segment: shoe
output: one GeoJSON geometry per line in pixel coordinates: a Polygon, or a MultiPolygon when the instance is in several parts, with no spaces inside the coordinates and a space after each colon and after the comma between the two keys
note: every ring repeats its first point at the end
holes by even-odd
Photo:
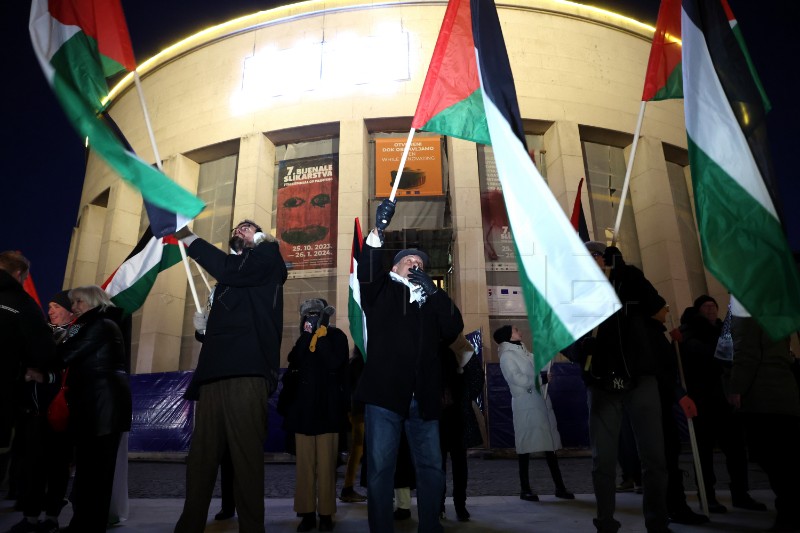
{"type": "Polygon", "coordinates": [[[606,520],[601,522],[598,518],[593,519],[593,523],[597,530],[597,533],[617,533],[621,527],[621,523],[613,519],[606,520]]]}
{"type": "Polygon", "coordinates": [[[633,480],[628,479],[621,482],[616,488],[616,492],[622,493],[623,492],[634,492],[635,484],[633,480]]]}
{"type": "Polygon", "coordinates": [[[669,513],[669,518],[671,522],[679,524],[692,525],[697,525],[706,523],[709,521],[709,517],[703,514],[695,513],[687,506],[686,506],[673,513],[669,513]]]}
{"type": "Polygon", "coordinates": [[[28,521],[27,517],[23,517],[22,520],[10,528],[6,533],[36,533],[38,528],[38,522],[33,522],[28,521]]]}
{"type": "Polygon", "coordinates": [[[560,488],[555,491],[555,496],[556,498],[572,500],[575,499],[575,495],[567,490],[566,488],[560,488]]]}
{"type": "Polygon", "coordinates": [[[355,491],[353,487],[344,487],[340,494],[340,501],[347,503],[359,503],[367,501],[367,496],[361,494],[355,491]]]}
{"type": "Polygon", "coordinates": [[[410,518],[411,514],[410,509],[398,508],[393,513],[394,520],[405,520],[410,518]]]}
{"type": "Polygon", "coordinates": [[[710,513],[721,514],[727,513],[727,507],[721,504],[715,499],[708,500],[708,509],[710,513]]]}
{"type": "Polygon", "coordinates": [[[534,493],[530,491],[525,491],[520,494],[520,499],[525,501],[538,502],[539,500],[539,496],[534,493]]]}
{"type": "Polygon", "coordinates": [[[60,533],[59,525],[57,521],[49,519],[46,519],[38,523],[37,533],[60,533]]]}
{"type": "Polygon", "coordinates": [[[469,521],[471,515],[466,509],[465,505],[460,505],[455,507],[458,522],[465,522],[469,521]]]}
{"type": "Polygon", "coordinates": [[[737,495],[732,497],[732,503],[733,507],[738,508],[750,510],[763,512],[767,511],[767,506],[763,503],[757,501],[752,498],[748,493],[743,493],[745,494],[737,495]]]}
{"type": "Polygon", "coordinates": [[[218,521],[228,520],[229,519],[233,518],[235,514],[235,510],[228,510],[222,509],[215,515],[214,519],[218,521]]]}
{"type": "Polygon", "coordinates": [[[299,533],[312,531],[312,530],[316,529],[316,513],[303,513],[302,519],[296,530],[299,533]]]}
{"type": "Polygon", "coordinates": [[[334,524],[331,515],[319,515],[319,522],[318,531],[331,532],[334,528],[334,524]]]}

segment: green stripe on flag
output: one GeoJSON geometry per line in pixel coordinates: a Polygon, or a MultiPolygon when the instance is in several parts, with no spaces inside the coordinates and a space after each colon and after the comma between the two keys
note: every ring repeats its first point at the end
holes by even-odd
{"type": "Polygon", "coordinates": [[[491,144],[489,133],[484,110],[481,89],[477,89],[469,97],[446,108],[434,116],[423,126],[423,130],[451,136],[470,141],[487,145],[491,144]]]}
{"type": "Polygon", "coordinates": [[[664,86],[659,89],[652,99],[654,101],[683,98],[682,65],[679,63],[673,70],[668,77],[664,86]]]}

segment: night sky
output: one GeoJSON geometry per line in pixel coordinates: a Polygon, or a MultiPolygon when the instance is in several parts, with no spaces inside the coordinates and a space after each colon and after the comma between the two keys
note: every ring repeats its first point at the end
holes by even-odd
{"type": "MultiPolygon", "coordinates": [[[[26,0],[3,0],[0,4],[0,36],[4,58],[3,89],[7,99],[2,111],[2,173],[5,186],[0,212],[0,250],[21,250],[32,262],[31,274],[43,303],[62,287],[71,233],[77,220],[85,163],[85,153],[81,140],[66,120],[49,87],[33,54],[28,29],[30,2],[26,0]]],[[[800,106],[790,98],[790,92],[796,93],[800,82],[795,65],[800,54],[800,41],[795,35],[800,14],[800,3],[795,0],[728,0],[739,22],[754,62],[773,105],[768,121],[775,170],[780,182],[791,247],[800,253],[800,210],[796,205],[800,195],[800,184],[794,166],[793,151],[800,148],[800,106]]],[[[240,16],[288,3],[250,0],[122,0],[137,61],[142,62],[167,46],[203,28],[240,16]]],[[[659,4],[657,0],[600,0],[584,3],[609,9],[655,25],[659,4]]]]}

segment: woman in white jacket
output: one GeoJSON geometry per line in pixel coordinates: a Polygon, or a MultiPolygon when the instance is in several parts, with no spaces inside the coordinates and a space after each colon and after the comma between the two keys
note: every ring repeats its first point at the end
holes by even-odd
{"type": "Polygon", "coordinates": [[[549,398],[544,399],[537,389],[538,373],[534,367],[533,356],[522,343],[520,332],[515,326],[505,325],[494,332],[493,336],[499,347],[500,369],[509,386],[512,397],[513,424],[515,436],[515,448],[518,455],[521,491],[520,498],[527,501],[539,501],[538,497],[531,489],[529,479],[529,463],[530,453],[545,451],[546,461],[555,485],[555,497],[574,500],[574,495],[566,489],[554,450],[561,448],[561,441],[555,417],[549,398]]]}

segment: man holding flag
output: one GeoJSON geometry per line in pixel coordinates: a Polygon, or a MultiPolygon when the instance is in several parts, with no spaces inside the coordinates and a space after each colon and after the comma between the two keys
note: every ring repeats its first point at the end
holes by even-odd
{"type": "Polygon", "coordinates": [[[358,266],[358,277],[361,293],[361,303],[367,319],[367,359],[355,398],[365,404],[365,431],[368,483],[368,516],[370,531],[377,533],[390,533],[394,528],[392,497],[396,460],[403,428],[408,438],[416,472],[420,532],[442,532],[439,520],[440,500],[444,490],[445,482],[441,459],[438,418],[441,412],[442,385],[439,347],[441,340],[449,345],[464,330],[461,313],[444,291],[438,287],[424,270],[430,263],[424,251],[412,248],[403,250],[395,255],[390,273],[382,269],[381,254],[382,236],[394,213],[394,202],[386,199],[377,208],[376,225],[365,241],[358,266]]]}

